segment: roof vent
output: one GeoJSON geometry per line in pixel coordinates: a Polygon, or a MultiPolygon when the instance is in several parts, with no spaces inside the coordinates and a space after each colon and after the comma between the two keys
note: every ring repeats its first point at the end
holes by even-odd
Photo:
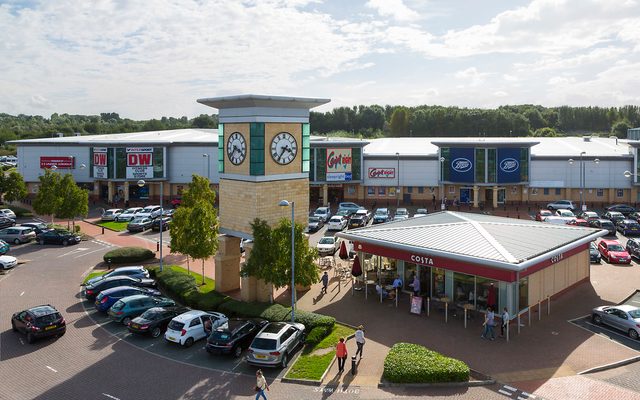
{"type": "Polygon", "coordinates": [[[616,136],[609,136],[610,139],[615,139],[616,143],[617,146],[618,144],[618,137],[616,136]]]}
{"type": "Polygon", "coordinates": [[[74,132],[74,135],[79,137],[80,135],[81,137],[81,132],[74,132]]]}
{"type": "Polygon", "coordinates": [[[64,133],[62,132],[58,132],[55,134],[59,137],[64,137],[64,133]]]}
{"type": "Polygon", "coordinates": [[[583,141],[586,142],[590,142],[591,140],[591,136],[583,136],[583,141]]]}

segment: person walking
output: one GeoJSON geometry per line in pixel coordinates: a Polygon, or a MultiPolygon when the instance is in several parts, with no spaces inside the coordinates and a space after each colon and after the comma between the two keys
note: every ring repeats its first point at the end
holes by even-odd
{"type": "Polygon", "coordinates": [[[260,369],[256,371],[256,384],[255,391],[257,392],[256,395],[255,400],[258,400],[260,396],[262,396],[264,400],[267,400],[266,394],[264,392],[265,390],[269,391],[269,387],[264,376],[263,375],[261,370],[260,369]]]}
{"type": "Polygon", "coordinates": [[[508,312],[507,307],[504,307],[502,315],[501,314],[502,319],[501,328],[501,332],[500,337],[504,337],[504,331],[507,330],[508,325],[509,323],[510,317],[508,312]]]}
{"type": "Polygon", "coordinates": [[[491,306],[489,306],[485,315],[485,319],[483,325],[484,328],[482,333],[481,338],[485,339],[489,339],[489,334],[491,335],[490,340],[495,340],[494,326],[495,324],[495,315],[491,306]]]}
{"type": "Polygon", "coordinates": [[[365,344],[364,329],[363,325],[359,325],[355,333],[355,337],[357,348],[357,350],[355,354],[356,358],[359,354],[361,360],[363,357],[363,348],[365,344]]]}
{"type": "Polygon", "coordinates": [[[326,294],[327,292],[328,285],[329,279],[328,272],[327,274],[326,270],[321,278],[321,281],[323,286],[321,290],[321,295],[322,293],[326,294]]]}
{"type": "Polygon", "coordinates": [[[338,372],[340,373],[344,371],[344,368],[347,357],[347,348],[343,338],[340,338],[338,343],[336,346],[336,356],[338,360],[338,368],[339,368],[338,372]]]}

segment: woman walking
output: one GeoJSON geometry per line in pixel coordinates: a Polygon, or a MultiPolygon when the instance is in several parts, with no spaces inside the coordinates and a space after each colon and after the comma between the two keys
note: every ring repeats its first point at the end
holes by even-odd
{"type": "Polygon", "coordinates": [[[257,380],[255,389],[257,393],[255,399],[258,400],[260,396],[262,396],[264,400],[268,400],[264,392],[265,390],[269,391],[269,387],[264,376],[263,375],[261,370],[257,370],[256,373],[257,380]]]}
{"type": "Polygon", "coordinates": [[[347,348],[343,338],[340,338],[338,343],[336,347],[336,356],[338,360],[339,373],[343,372],[347,356],[347,348]]]}

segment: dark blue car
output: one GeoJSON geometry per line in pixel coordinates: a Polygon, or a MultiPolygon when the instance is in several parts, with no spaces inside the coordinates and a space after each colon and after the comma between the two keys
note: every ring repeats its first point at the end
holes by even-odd
{"type": "Polygon", "coordinates": [[[96,298],[95,302],[95,306],[98,311],[106,313],[113,304],[122,298],[134,295],[160,296],[161,292],[154,289],[141,287],[123,286],[120,286],[102,291],[96,298]]]}
{"type": "Polygon", "coordinates": [[[10,245],[6,242],[4,240],[0,240],[0,255],[4,255],[5,254],[9,251],[10,247],[10,245]]]}

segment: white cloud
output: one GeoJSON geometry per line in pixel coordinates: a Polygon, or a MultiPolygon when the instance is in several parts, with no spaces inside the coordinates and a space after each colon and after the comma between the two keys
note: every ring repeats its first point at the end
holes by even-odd
{"type": "Polygon", "coordinates": [[[497,91],[492,94],[496,97],[507,97],[508,95],[508,93],[504,91],[497,91]]]}
{"type": "Polygon", "coordinates": [[[366,7],[374,9],[381,16],[386,17],[390,17],[398,21],[414,21],[420,18],[420,14],[406,6],[402,0],[369,0],[365,5],[366,7]]]}
{"type": "Polygon", "coordinates": [[[478,72],[477,68],[473,67],[470,67],[464,70],[458,71],[453,75],[457,79],[467,81],[469,85],[473,86],[477,86],[483,83],[486,77],[491,74],[486,73],[482,73],[478,72]]]}

